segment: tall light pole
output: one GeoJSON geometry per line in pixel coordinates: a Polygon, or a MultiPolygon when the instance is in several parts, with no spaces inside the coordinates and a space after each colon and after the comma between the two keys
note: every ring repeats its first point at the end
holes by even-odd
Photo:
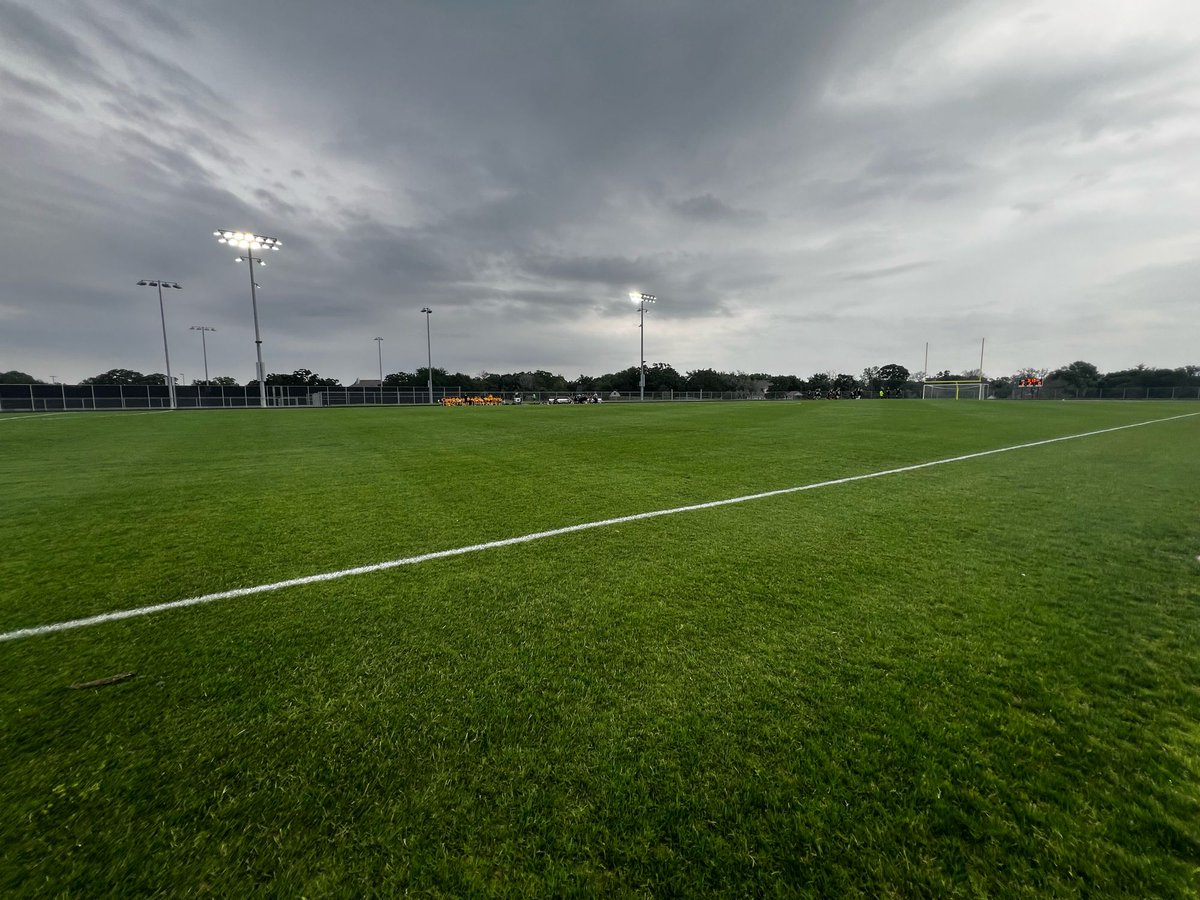
{"type": "Polygon", "coordinates": [[[644,316],[647,304],[656,302],[656,296],[645,292],[630,292],[630,299],[639,304],[640,320],[639,324],[640,336],[640,379],[639,383],[640,389],[640,400],[644,401],[645,377],[644,332],[644,316]]]}
{"type": "Polygon", "coordinates": [[[206,346],[206,332],[215,332],[216,328],[202,325],[194,325],[189,327],[189,330],[200,331],[202,338],[202,348],[204,364],[204,379],[207,386],[209,379],[209,373],[207,361],[206,346]]]}
{"type": "Polygon", "coordinates": [[[426,314],[427,324],[427,369],[428,379],[429,401],[431,405],[434,403],[433,390],[431,348],[430,327],[430,317],[432,313],[432,309],[428,307],[422,307],[421,312],[426,314]]]}
{"type": "Polygon", "coordinates": [[[980,384],[979,393],[979,399],[985,399],[984,376],[984,372],[983,368],[984,362],[984,352],[986,340],[986,336],[985,338],[981,338],[981,349],[979,373],[980,384]]]}
{"type": "Polygon", "coordinates": [[[165,313],[162,292],[163,287],[181,289],[181,285],[175,282],[170,282],[162,280],[144,280],[138,280],[137,285],[156,287],[158,291],[164,348],[164,353],[166,369],[166,379],[169,391],[170,408],[174,411],[177,407],[175,387],[171,372],[165,320],[165,313]]]}
{"type": "Polygon", "coordinates": [[[383,378],[382,355],[382,349],[381,351],[383,337],[378,336],[373,339],[377,342],[377,346],[379,363],[379,376],[381,396],[381,401],[382,403],[383,391],[383,378]]]}
{"type": "Polygon", "coordinates": [[[257,285],[254,279],[252,265],[256,262],[265,267],[265,260],[252,254],[256,251],[269,250],[278,251],[282,243],[278,239],[243,231],[219,230],[212,233],[219,243],[244,250],[246,255],[237,257],[238,262],[247,262],[251,267],[249,271],[250,277],[257,363],[257,378],[260,395],[260,404],[264,409],[267,405],[265,385],[265,372],[262,361],[261,340],[257,313],[256,292],[257,285]]]}

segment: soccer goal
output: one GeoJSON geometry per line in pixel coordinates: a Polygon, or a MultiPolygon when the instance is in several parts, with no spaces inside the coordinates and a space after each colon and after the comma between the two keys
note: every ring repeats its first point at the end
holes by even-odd
{"type": "Polygon", "coordinates": [[[985,399],[985,382],[978,380],[959,380],[927,381],[922,384],[922,399],[985,399]]]}

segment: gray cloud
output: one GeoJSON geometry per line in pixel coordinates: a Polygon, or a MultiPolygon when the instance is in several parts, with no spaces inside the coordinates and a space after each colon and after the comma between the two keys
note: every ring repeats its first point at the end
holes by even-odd
{"type": "Polygon", "coordinates": [[[660,295],[647,326],[647,356],[685,368],[852,371],[893,360],[917,369],[926,340],[943,349],[936,368],[968,368],[985,331],[1000,370],[1089,358],[1102,367],[1196,361],[1175,320],[1195,281],[1193,164],[1199,148],[1191,87],[1200,77],[1200,17],[1186,0],[1151,0],[1127,9],[1088,7],[1085,17],[1048,0],[950,5],[922,0],[885,5],[769,2],[747,7],[715,2],[649,4],[620,0],[581,5],[458,3],[330,5],[297,0],[255,8],[263,28],[240,28],[246,5],[223,0],[185,9],[139,0],[0,0],[0,145],[11,177],[0,184],[0,366],[78,379],[114,366],[158,369],[154,311],[130,284],[143,276],[185,281],[169,312],[169,330],[187,374],[197,370],[188,323],[215,325],[209,368],[247,380],[252,372],[247,275],[210,236],[216,226],[261,229],[286,241],[258,276],[267,365],[273,372],[304,366],[349,380],[374,372],[377,333],[394,369],[424,364],[424,304],[432,305],[440,363],[467,371],[555,367],[567,373],[611,371],[632,364],[638,335],[631,288],[660,295]]]}
{"type": "Polygon", "coordinates": [[[710,192],[670,204],[671,208],[681,217],[698,222],[721,223],[733,225],[744,225],[761,221],[764,216],[751,210],[738,209],[715,197],[710,192]]]}
{"type": "Polygon", "coordinates": [[[881,268],[864,270],[844,274],[840,278],[845,281],[872,281],[882,279],[888,279],[916,271],[932,265],[930,261],[916,261],[881,268]]]}

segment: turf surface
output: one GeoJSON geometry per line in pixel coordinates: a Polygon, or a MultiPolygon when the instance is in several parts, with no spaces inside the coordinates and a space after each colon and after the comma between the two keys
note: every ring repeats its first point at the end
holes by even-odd
{"type": "MultiPolygon", "coordinates": [[[[806,492],[624,524],[360,576],[0,644],[0,892],[17,895],[174,894],[348,896],[374,893],[592,895],[1193,895],[1200,890],[1200,473],[1198,416],[806,492]],[[130,670],[137,678],[100,689],[68,690],[69,685],[130,670]]],[[[289,410],[0,418],[0,632],[643,512],[767,491],[1192,412],[1195,404],[863,402],[399,410],[289,410]]]]}

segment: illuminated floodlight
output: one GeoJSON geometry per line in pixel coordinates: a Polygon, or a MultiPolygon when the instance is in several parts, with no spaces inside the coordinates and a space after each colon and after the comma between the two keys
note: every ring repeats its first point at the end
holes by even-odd
{"type": "Polygon", "coordinates": [[[644,400],[645,378],[644,326],[644,319],[647,303],[654,303],[657,299],[656,295],[638,291],[630,291],[629,296],[632,301],[639,304],[640,357],[639,361],[640,377],[639,382],[640,400],[644,400]]]}
{"type": "MultiPolygon", "coordinates": [[[[212,232],[218,243],[237,248],[247,252],[235,258],[237,262],[256,263],[265,267],[265,261],[260,257],[254,255],[254,251],[269,249],[277,251],[281,243],[278,239],[249,232],[220,229],[212,232]]],[[[265,372],[262,359],[262,343],[257,313],[256,290],[259,286],[254,280],[252,268],[250,272],[252,306],[255,334],[257,377],[259,386],[261,407],[266,407],[265,372]]]]}

